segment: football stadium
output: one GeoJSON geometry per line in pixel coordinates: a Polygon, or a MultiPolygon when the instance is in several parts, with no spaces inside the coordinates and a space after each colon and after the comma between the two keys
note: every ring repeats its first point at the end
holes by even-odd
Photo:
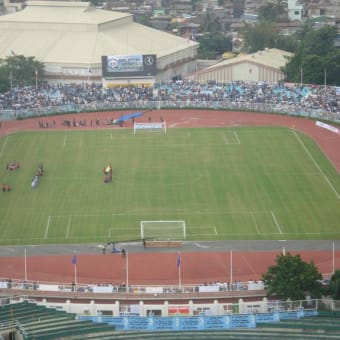
{"type": "Polygon", "coordinates": [[[339,302],[328,298],[314,299],[306,292],[306,300],[288,301],[269,295],[262,276],[280,255],[293,254],[316,266],[322,277],[319,284],[326,285],[340,265],[340,91],[338,87],[284,83],[282,70],[287,54],[273,48],[197,72],[197,42],[134,23],[132,15],[98,9],[87,3],[50,1],[30,1],[23,11],[0,17],[3,41],[0,56],[33,55],[45,65],[46,84],[35,74],[35,86],[13,87],[0,97],[0,339],[249,339],[340,339],[339,302]]]}
{"type": "MultiPolygon", "coordinates": [[[[95,333],[97,338],[112,336],[108,324],[129,337],[134,329],[145,330],[144,338],[152,338],[156,329],[166,331],[162,336],[171,338],[174,330],[182,330],[185,336],[193,336],[223,338],[229,334],[239,338],[277,334],[277,329],[267,328],[254,318],[254,311],[275,317],[269,311],[278,308],[263,302],[266,294],[260,276],[274,261],[276,255],[287,250],[301,253],[306,259],[315,261],[323,274],[331,274],[338,257],[339,203],[340,185],[337,160],[331,148],[323,149],[324,143],[338,145],[339,135],[328,128],[332,125],[311,119],[249,112],[198,110],[149,110],[131,111],[92,112],[3,121],[1,142],[2,182],[11,188],[1,193],[2,292],[15,294],[28,294],[35,304],[31,304],[21,297],[16,297],[16,307],[28,313],[45,313],[41,308],[52,307],[73,313],[70,329],[79,335],[76,329],[88,323],[87,333],[95,333]],[[71,294],[77,294],[78,303],[64,304],[71,294]],[[224,329],[221,334],[215,329],[224,329]]],[[[43,326],[36,329],[37,334],[59,338],[67,332],[65,326],[53,332],[43,326]]],[[[314,300],[305,310],[304,319],[319,312],[314,300]]],[[[28,336],[34,333],[29,320],[24,330],[28,336]]],[[[53,325],[63,325],[55,314],[53,325]]],[[[338,327],[330,326],[336,334],[338,327]]]]}

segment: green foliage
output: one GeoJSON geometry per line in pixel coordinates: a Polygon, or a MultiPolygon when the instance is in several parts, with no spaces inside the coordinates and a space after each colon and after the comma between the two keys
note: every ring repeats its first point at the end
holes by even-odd
{"type": "Polygon", "coordinates": [[[268,21],[262,21],[254,25],[247,24],[242,32],[244,40],[244,47],[247,52],[251,53],[256,52],[260,50],[264,50],[266,48],[270,48],[275,47],[276,34],[274,31],[273,23],[268,21]]]}
{"type": "Polygon", "coordinates": [[[36,61],[34,57],[26,57],[22,55],[13,55],[0,60],[0,91],[5,91],[9,90],[13,86],[21,86],[34,85],[36,82],[36,71],[40,80],[43,75],[43,64],[38,61],[36,61]]]}
{"type": "Polygon", "coordinates": [[[268,295],[274,295],[281,299],[301,300],[305,298],[308,292],[312,298],[321,297],[322,285],[317,281],[323,279],[313,262],[309,263],[304,262],[299,254],[294,256],[289,253],[285,254],[278,255],[276,259],[276,265],[269,267],[267,273],[263,274],[262,278],[268,289],[268,295]]]}
{"type": "Polygon", "coordinates": [[[322,84],[326,81],[328,85],[340,85],[340,50],[335,48],[334,44],[334,40],[336,36],[336,27],[323,27],[316,30],[309,27],[306,25],[301,33],[301,42],[294,55],[283,70],[287,76],[287,80],[291,82],[300,82],[300,70],[303,70],[303,83],[322,84]]]}
{"type": "Polygon", "coordinates": [[[263,20],[275,22],[276,21],[281,17],[282,17],[285,12],[284,5],[283,5],[281,0],[278,0],[276,3],[270,2],[260,7],[258,11],[260,19],[263,20]]]}
{"type": "MultiPolygon", "coordinates": [[[[2,153],[1,182],[10,185],[13,190],[9,193],[0,193],[0,244],[57,243],[85,242],[138,239],[139,235],[139,224],[141,220],[186,220],[188,240],[222,240],[297,239],[315,238],[335,239],[340,228],[339,201],[319,173],[294,134],[286,128],[265,127],[199,128],[169,128],[166,135],[138,131],[135,136],[131,132],[131,122],[127,122],[126,129],[58,131],[52,128],[33,132],[19,133],[0,138],[0,149],[2,153]],[[37,188],[31,189],[32,175],[42,161],[45,171],[37,188]],[[113,182],[108,184],[103,184],[103,167],[111,163],[113,167],[113,182]],[[13,171],[6,170],[6,162],[19,161],[20,169],[13,171]]],[[[340,176],[309,137],[302,134],[298,136],[338,193],[340,189],[340,176]]],[[[113,118],[117,118],[120,113],[113,113],[113,118]]]]}
{"type": "Polygon", "coordinates": [[[0,93],[2,92],[6,92],[9,88],[10,90],[10,80],[8,75],[8,71],[5,65],[0,65],[0,93]]]}
{"type": "Polygon", "coordinates": [[[340,300],[340,270],[336,270],[334,274],[332,275],[330,283],[329,291],[334,300],[340,300]]]}
{"type": "Polygon", "coordinates": [[[225,36],[221,33],[208,33],[198,38],[198,41],[200,44],[198,51],[198,57],[201,59],[214,59],[221,55],[225,52],[232,50],[232,43],[230,38],[225,36]]]}

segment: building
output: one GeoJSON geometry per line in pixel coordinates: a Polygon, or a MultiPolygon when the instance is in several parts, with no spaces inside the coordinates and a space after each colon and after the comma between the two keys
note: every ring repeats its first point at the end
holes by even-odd
{"type": "Polygon", "coordinates": [[[38,1],[29,1],[26,8],[22,11],[6,15],[0,17],[0,58],[4,58],[14,53],[18,55],[31,56],[44,64],[46,80],[53,82],[72,82],[103,81],[104,86],[113,86],[119,84],[151,84],[156,81],[162,81],[182,77],[196,69],[196,58],[198,43],[133,22],[132,14],[97,9],[86,2],[38,1]],[[154,54],[157,58],[157,71],[156,75],[142,79],[134,76],[108,79],[102,79],[102,56],[125,55],[147,55],[154,54]]]}
{"type": "Polygon", "coordinates": [[[239,56],[232,59],[226,60],[192,74],[188,79],[194,79],[200,82],[213,81],[221,83],[236,81],[257,82],[265,82],[274,83],[284,79],[284,74],[280,69],[285,66],[288,60],[287,58],[294,56],[289,52],[276,49],[267,49],[251,54],[239,56]]]}

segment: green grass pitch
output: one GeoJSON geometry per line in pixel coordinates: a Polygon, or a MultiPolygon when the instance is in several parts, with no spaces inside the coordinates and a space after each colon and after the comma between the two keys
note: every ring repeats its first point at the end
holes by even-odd
{"type": "Polygon", "coordinates": [[[0,244],[78,243],[134,240],[140,238],[140,220],[185,220],[188,240],[264,239],[340,239],[340,176],[314,142],[308,137],[290,129],[267,127],[234,127],[222,128],[168,129],[167,134],[148,132],[138,132],[134,136],[131,130],[121,129],[94,131],[49,131],[18,133],[0,139],[0,182],[12,185],[12,192],[0,192],[0,244]],[[32,176],[40,162],[44,163],[45,171],[37,188],[31,188],[32,176]],[[114,180],[106,185],[103,181],[103,167],[112,163],[114,180]],[[14,160],[20,163],[20,169],[13,171],[6,170],[6,164],[14,160]]]}

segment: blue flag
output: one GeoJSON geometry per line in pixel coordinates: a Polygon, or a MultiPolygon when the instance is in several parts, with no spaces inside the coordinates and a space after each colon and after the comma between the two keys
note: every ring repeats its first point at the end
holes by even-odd
{"type": "Polygon", "coordinates": [[[180,252],[178,252],[177,259],[177,267],[180,268],[181,264],[181,256],[180,252]]]}
{"type": "Polygon", "coordinates": [[[72,258],[72,263],[75,267],[77,263],[77,256],[74,254],[72,258]]]}

